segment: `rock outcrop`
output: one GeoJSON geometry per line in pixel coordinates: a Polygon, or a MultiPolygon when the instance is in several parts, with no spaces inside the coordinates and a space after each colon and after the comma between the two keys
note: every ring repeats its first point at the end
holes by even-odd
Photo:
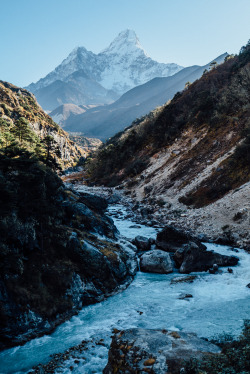
{"type": "Polygon", "coordinates": [[[85,151],[70,139],[68,134],[63,130],[45,113],[37,102],[33,94],[24,89],[15,86],[7,82],[0,81],[0,118],[5,121],[9,127],[15,127],[16,123],[21,117],[28,121],[30,127],[41,141],[47,136],[51,136],[53,140],[53,148],[50,152],[58,164],[64,169],[68,167],[76,165],[79,160],[87,155],[87,152],[85,151]]]}
{"type": "Polygon", "coordinates": [[[79,196],[80,196],[79,200],[84,204],[89,207],[89,208],[99,212],[104,212],[108,207],[108,200],[103,197],[98,196],[96,195],[92,195],[88,193],[78,192],[79,196]]]}
{"type": "Polygon", "coordinates": [[[197,337],[195,334],[190,333],[162,330],[150,330],[138,328],[123,331],[116,333],[113,337],[109,353],[109,358],[108,363],[103,372],[104,374],[137,373],[141,373],[146,372],[154,374],[163,374],[168,373],[175,374],[179,373],[185,362],[193,357],[200,360],[205,353],[211,355],[220,353],[220,348],[215,345],[197,337]]]}
{"type": "Polygon", "coordinates": [[[105,215],[107,200],[94,195],[76,193],[72,190],[66,188],[62,181],[55,172],[76,164],[85,153],[66,134],[40,107],[32,94],[9,83],[0,81],[0,325],[1,329],[0,348],[23,343],[33,337],[51,332],[58,324],[69,318],[85,305],[99,301],[127,286],[132,280],[137,268],[135,254],[130,243],[119,241],[118,232],[111,218],[105,215]]]}
{"type": "Polygon", "coordinates": [[[176,251],[174,255],[174,259],[176,264],[179,269],[180,273],[188,273],[193,272],[206,271],[216,266],[218,269],[218,266],[232,266],[237,265],[239,260],[236,256],[232,256],[222,255],[213,251],[201,250],[197,247],[193,245],[185,245],[176,251]]]}
{"type": "Polygon", "coordinates": [[[201,241],[189,234],[170,226],[166,226],[162,231],[157,234],[156,245],[161,249],[168,252],[174,252],[178,249],[184,244],[192,243],[193,246],[195,246],[201,250],[202,250],[206,249],[205,245],[202,244],[201,241]]]}
{"type": "Polygon", "coordinates": [[[0,349],[15,345],[21,344],[30,339],[43,334],[51,332],[57,325],[69,318],[85,305],[97,302],[125,288],[132,280],[137,270],[136,252],[129,242],[119,240],[117,230],[112,220],[103,213],[106,206],[105,200],[91,195],[82,195],[66,189],[59,178],[50,170],[36,164],[22,166],[22,171],[11,161],[11,169],[4,169],[0,182],[1,196],[5,196],[4,186],[8,188],[11,177],[12,189],[7,201],[0,199],[1,205],[0,213],[1,219],[0,231],[1,237],[0,247],[1,251],[0,280],[0,305],[1,327],[0,349]],[[21,201],[16,198],[16,194],[22,194],[23,198],[21,201]],[[29,184],[23,177],[25,176],[31,179],[29,184]],[[13,175],[9,176],[9,170],[16,171],[13,175]],[[13,200],[16,205],[12,205],[13,200]]]}

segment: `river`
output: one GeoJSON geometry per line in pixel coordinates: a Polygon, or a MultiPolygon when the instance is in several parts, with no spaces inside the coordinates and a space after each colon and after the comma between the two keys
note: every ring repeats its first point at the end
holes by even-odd
{"type": "MultiPolygon", "coordinates": [[[[239,249],[237,254],[230,248],[213,244],[206,244],[208,248],[224,254],[237,255],[240,260],[238,265],[233,268],[233,273],[228,273],[227,268],[222,268],[220,273],[213,275],[206,272],[196,273],[197,277],[193,283],[184,283],[170,284],[172,278],[182,275],[175,273],[164,275],[138,272],[132,284],[124,291],[100,303],[82,308],[80,313],[61,325],[50,335],[34,339],[24,345],[9,349],[0,353],[0,374],[23,373],[28,373],[34,365],[49,362],[51,354],[64,351],[78,344],[83,340],[87,341],[84,353],[74,355],[65,361],[61,368],[57,369],[56,373],[72,373],[76,374],[101,373],[107,362],[109,345],[113,328],[122,329],[137,327],[182,330],[195,332],[201,337],[211,338],[223,333],[230,334],[237,336],[241,331],[244,319],[250,318],[250,305],[249,301],[250,291],[246,286],[250,280],[250,255],[239,249]],[[192,298],[182,300],[177,297],[184,293],[192,294],[192,298]]],[[[130,238],[140,235],[155,238],[157,229],[136,224],[128,219],[124,219],[126,212],[124,207],[120,205],[114,205],[109,208],[110,215],[115,215],[114,221],[121,234],[130,238]]]]}

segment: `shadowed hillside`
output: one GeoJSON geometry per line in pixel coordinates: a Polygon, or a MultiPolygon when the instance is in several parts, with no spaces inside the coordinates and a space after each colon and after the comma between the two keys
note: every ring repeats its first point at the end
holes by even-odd
{"type": "Polygon", "coordinates": [[[20,344],[32,338],[52,331],[56,326],[72,316],[83,306],[96,302],[119,290],[120,283],[126,285],[131,281],[136,270],[136,262],[131,261],[131,257],[122,246],[115,242],[118,233],[111,219],[105,216],[104,212],[108,205],[105,199],[87,194],[82,195],[67,189],[55,171],[75,164],[84,153],[52,119],[42,111],[30,93],[5,82],[0,82],[0,296],[0,327],[1,331],[0,350],[8,346],[20,344]]]}
{"type": "Polygon", "coordinates": [[[160,176],[164,170],[168,170],[168,175],[166,180],[155,188],[158,194],[176,185],[180,194],[183,187],[188,185],[209,166],[218,161],[218,165],[210,170],[209,174],[181,199],[185,203],[199,207],[210,203],[222,197],[230,190],[238,187],[249,180],[249,119],[250,109],[249,105],[250,89],[250,48],[248,44],[237,57],[232,58],[228,57],[224,63],[203,74],[203,76],[181,92],[177,93],[171,102],[132,124],[130,128],[110,139],[102,148],[90,165],[89,170],[92,179],[100,183],[117,184],[128,178],[134,178],[150,165],[152,172],[148,168],[147,179],[142,182],[146,184],[155,176],[160,176]],[[158,169],[154,169],[154,164],[163,151],[169,153],[168,157],[158,169]]]}

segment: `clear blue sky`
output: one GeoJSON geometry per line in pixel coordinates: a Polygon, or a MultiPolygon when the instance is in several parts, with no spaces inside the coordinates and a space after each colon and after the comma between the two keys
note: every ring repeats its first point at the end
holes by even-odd
{"type": "Polygon", "coordinates": [[[224,52],[233,53],[238,53],[241,46],[247,43],[250,36],[250,0],[0,0],[0,79],[5,80],[20,86],[24,86],[36,81],[51,71],[77,46],[83,46],[96,53],[107,47],[120,31],[129,28],[136,32],[142,45],[147,53],[154,59],[160,62],[175,62],[184,66],[189,66],[195,64],[203,65],[224,52]]]}

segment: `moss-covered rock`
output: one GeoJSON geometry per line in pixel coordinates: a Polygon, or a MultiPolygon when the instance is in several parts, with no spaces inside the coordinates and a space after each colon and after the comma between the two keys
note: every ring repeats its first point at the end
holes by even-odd
{"type": "Polygon", "coordinates": [[[117,332],[113,337],[109,352],[109,360],[107,365],[103,372],[105,374],[114,374],[129,373],[133,374],[147,372],[154,374],[164,374],[166,373],[179,374],[181,368],[185,365],[185,361],[195,356],[197,359],[201,359],[205,353],[217,356],[220,351],[219,347],[204,340],[199,338],[194,334],[190,333],[162,330],[150,330],[138,328],[117,332]]]}

